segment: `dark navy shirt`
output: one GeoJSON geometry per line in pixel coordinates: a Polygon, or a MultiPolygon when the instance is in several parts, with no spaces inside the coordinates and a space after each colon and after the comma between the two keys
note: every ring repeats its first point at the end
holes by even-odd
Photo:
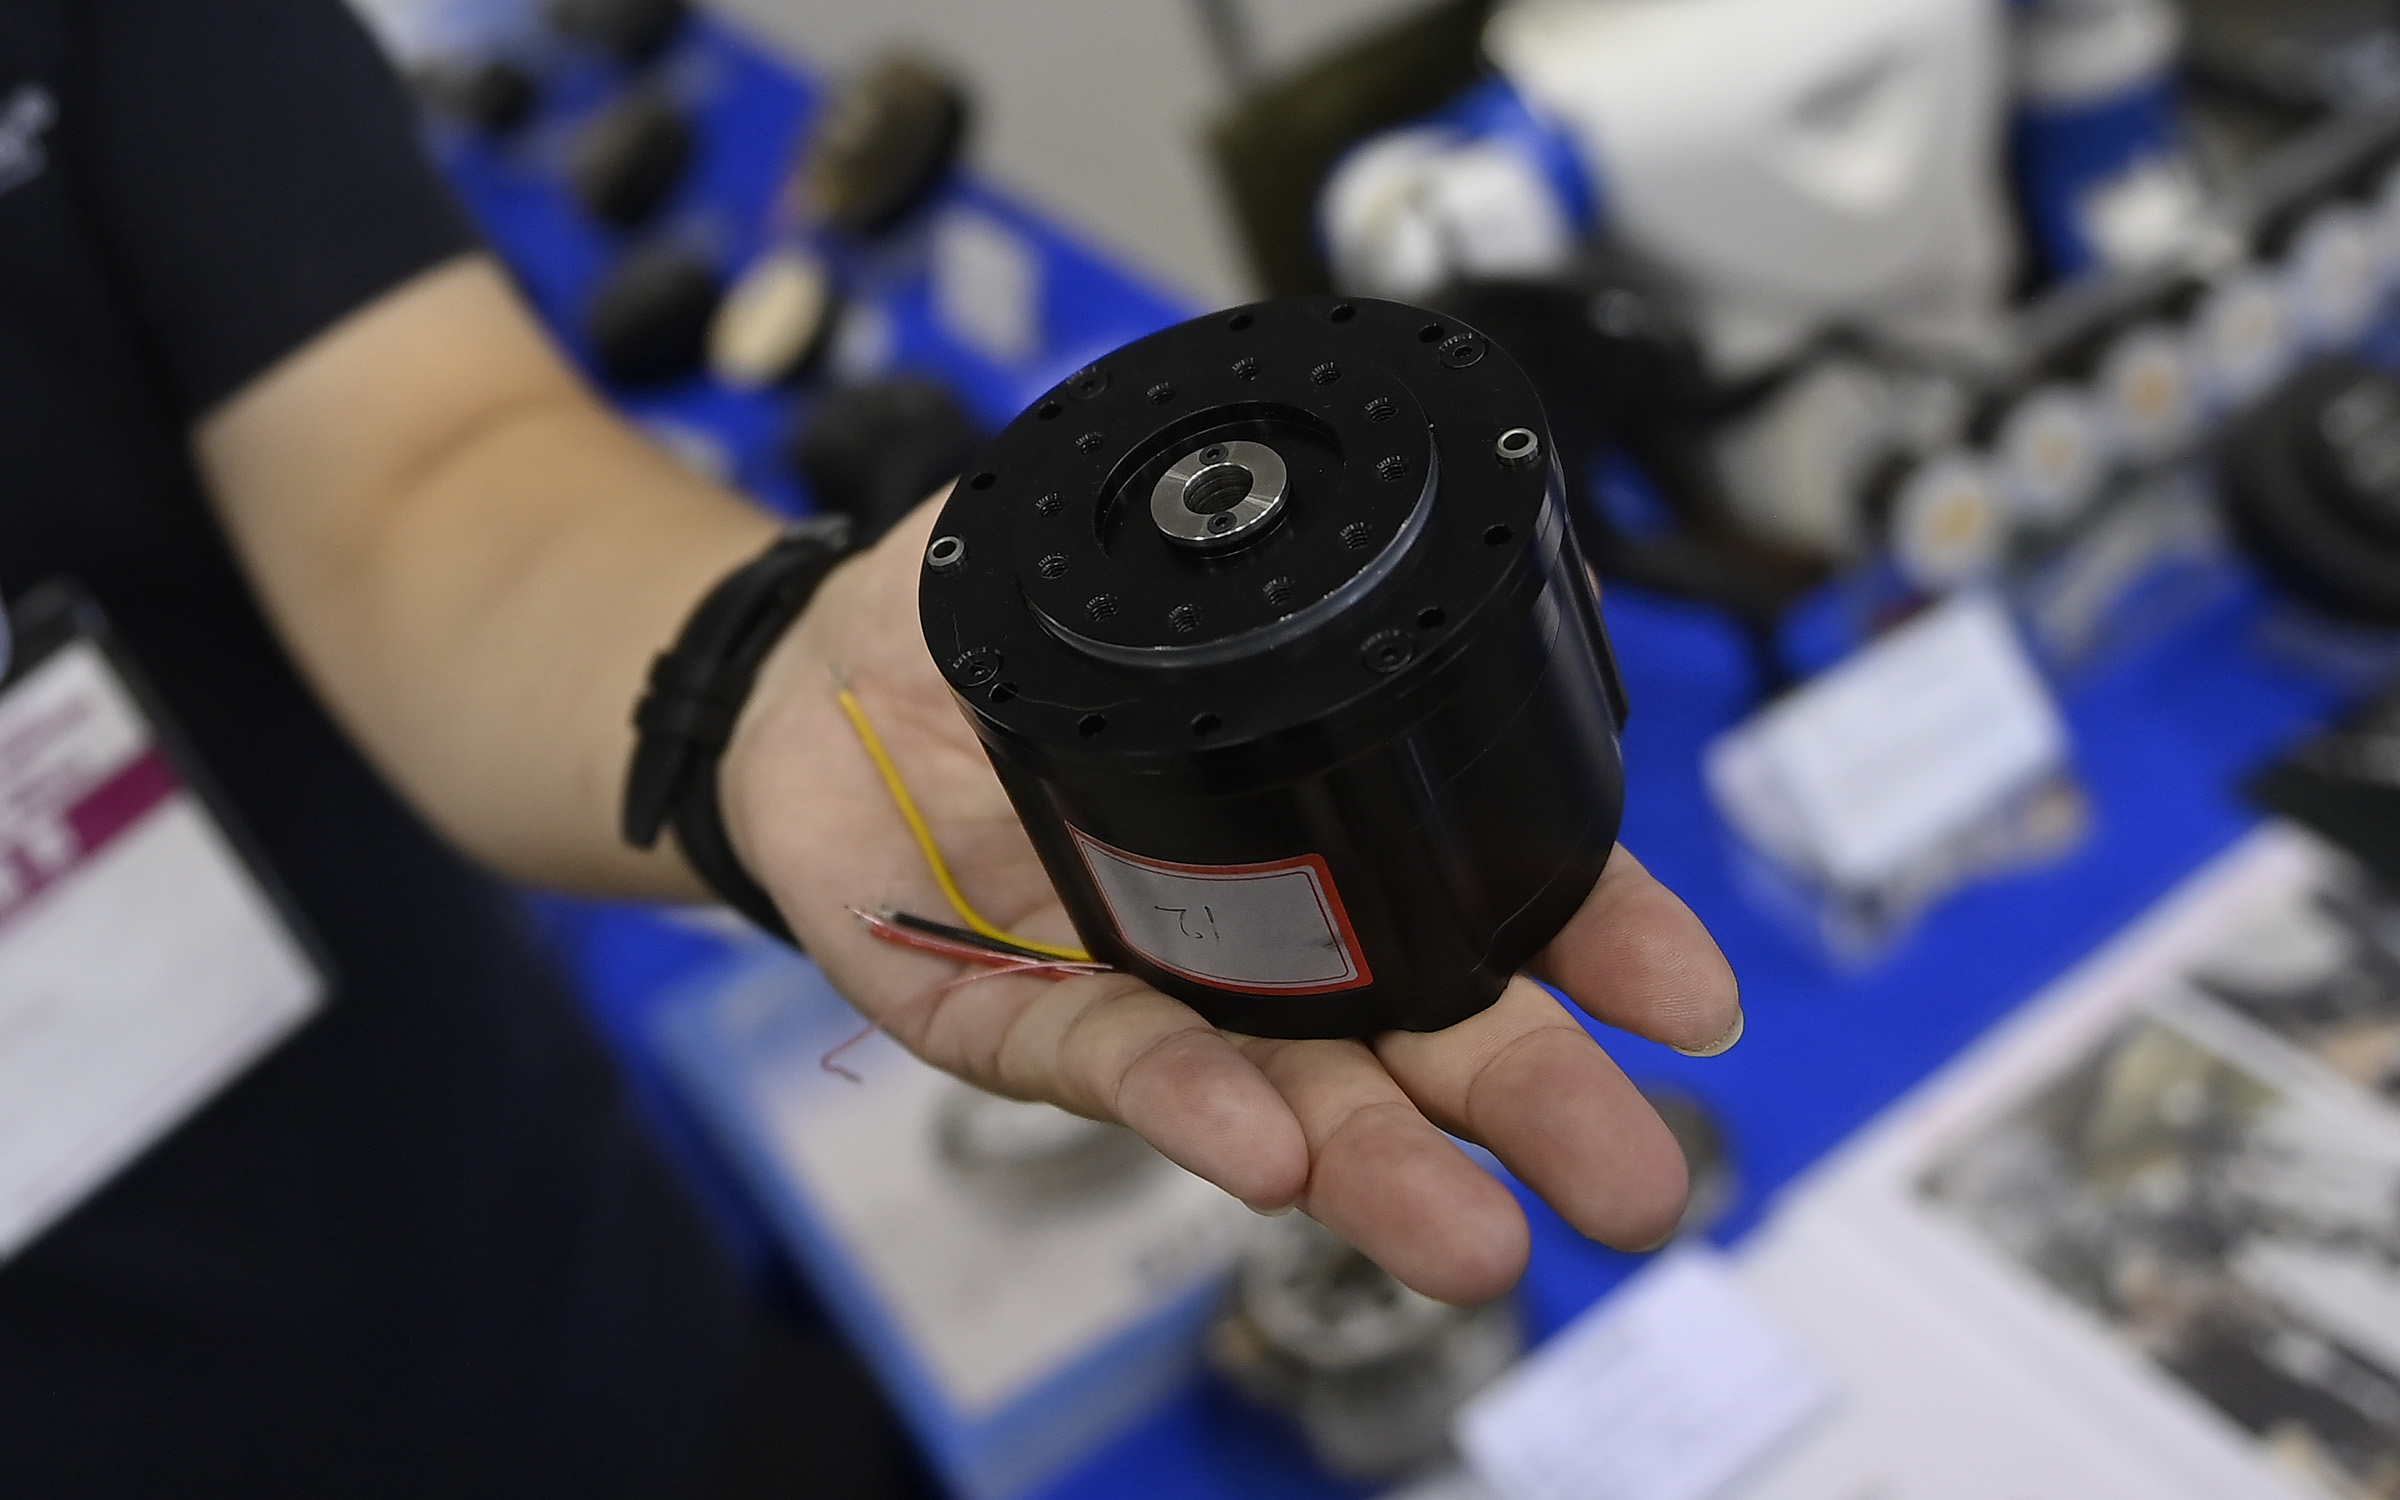
{"type": "Polygon", "coordinates": [[[0,1496],[628,1496],[690,1493],[720,1456],[730,1384],[754,1307],[628,1121],[614,1080],[529,943],[513,901],[440,844],[394,799],[311,700],[256,609],[204,502],[187,445],[193,423],[316,332],[474,242],[421,153],[405,103],[372,43],[334,0],[7,0],[0,8],[0,597],[70,574],[94,595],[334,958],[341,990],[322,1016],[0,1271],[0,1496]]]}

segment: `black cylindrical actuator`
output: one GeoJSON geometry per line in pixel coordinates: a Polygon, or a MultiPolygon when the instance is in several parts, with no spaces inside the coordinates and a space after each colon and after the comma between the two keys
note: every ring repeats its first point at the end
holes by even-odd
{"type": "Polygon", "coordinates": [[[1014,421],[963,475],[943,511],[920,576],[921,625],[1087,947],[1227,1028],[1268,1037],[1332,1037],[1445,1027],[1482,1010],[1589,895],[1613,846],[1622,807],[1621,696],[1588,569],[1574,546],[1536,392],[1513,362],[1471,327],[1396,303],[1305,297],[1211,314],[1139,340],[1078,373],[1014,421]]]}

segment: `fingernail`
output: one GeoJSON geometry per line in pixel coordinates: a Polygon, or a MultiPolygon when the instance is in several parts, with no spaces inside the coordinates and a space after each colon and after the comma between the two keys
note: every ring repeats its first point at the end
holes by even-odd
{"type": "Polygon", "coordinates": [[[1263,1218],[1280,1218],[1293,1212],[1295,1205],[1288,1204],[1283,1206],[1274,1208],[1261,1208],[1254,1205],[1245,1205],[1255,1214],[1263,1218]]]}
{"type": "Polygon", "coordinates": [[[1734,1020],[1725,1032],[1712,1042],[1697,1048],[1674,1048],[1684,1055],[1697,1058],[1713,1058],[1731,1050],[1742,1038],[1745,1028],[1745,1015],[1738,1008],[1734,1020]]]}
{"type": "Polygon", "coordinates": [[[1677,1241],[1683,1231],[1679,1222],[1653,1243],[1632,1249],[1628,1253],[1640,1255],[1654,1254],[1667,1248],[1677,1241]]]}

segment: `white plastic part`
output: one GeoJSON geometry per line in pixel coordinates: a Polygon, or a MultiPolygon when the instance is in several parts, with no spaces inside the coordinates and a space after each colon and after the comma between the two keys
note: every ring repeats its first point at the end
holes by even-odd
{"type": "Polygon", "coordinates": [[[1896,496],[1890,523],[1890,550],[1895,568],[1909,585],[1929,594],[1943,594],[1988,575],[1997,565],[2007,536],[2002,503],[1990,465],[1968,452],[1952,451],[1926,460],[1909,476],[1896,496]]]}
{"type": "Polygon", "coordinates": [[[1755,412],[1720,429],[1715,449],[1730,508],[1746,532],[1839,557],[1854,556],[1863,549],[1858,501],[1864,484],[1894,448],[1894,403],[1890,380],[1856,358],[1831,357],[1817,360],[1789,380],[1755,412]]]}
{"type": "Polygon", "coordinates": [[[1998,6],[1981,0],[1520,0],[1497,13],[1486,31],[1486,51],[1532,107],[1563,125],[1595,172],[1613,232],[1692,283],[1711,363],[1730,376],[1771,366],[1829,325],[1855,325],[1902,342],[1939,347],[1979,344],[1995,327],[2011,267],[2011,235],[1999,173],[2004,41],[1998,6]]]}
{"type": "Polygon", "coordinates": [[[1557,269],[1574,250],[1575,233],[1552,188],[1533,164],[1505,145],[1465,140],[1454,131],[1431,126],[1395,132],[1356,151],[1339,165],[1320,199],[1320,224],[1337,285],[1357,294],[1409,300],[1423,297],[1458,275],[1507,276],[1536,275],[1557,269]]]}
{"type": "Polygon", "coordinates": [[[2187,249],[2204,227],[2208,205],[2205,187],[2192,163],[2180,154],[2152,157],[2089,187],[2076,204],[2076,221],[2103,265],[2120,270],[2158,264],[2187,249]]]}
{"type": "Polygon", "coordinates": [[[2362,207],[2339,203],[2319,210],[2302,225],[2285,260],[2285,275],[2296,337],[2311,348],[2345,346],[2364,334],[2381,306],[2386,285],[2375,217],[2362,207]]]}
{"type": "Polygon", "coordinates": [[[784,379],[821,338],[834,308],[832,278],[823,261],[801,249],[786,246],[770,250],[741,273],[718,308],[709,332],[708,362],[717,379],[738,389],[761,389],[784,379]]]}
{"type": "Polygon", "coordinates": [[[2183,36],[2179,14],[2167,0],[2036,0],[2013,13],[2016,94],[2022,102],[2034,107],[2062,107],[2100,102],[2150,84],[2172,67],[2183,36]]]}
{"type": "Polygon", "coordinates": [[[2117,448],[2136,462],[2154,462],[2172,455],[2188,444],[2198,429],[2200,399],[2189,339],[2178,329],[2162,324],[2145,324],[2118,338],[2102,356],[2094,385],[2103,423],[2117,448]]]}
{"type": "Polygon", "coordinates": [[[2000,496],[2012,516],[2028,524],[2047,528],[2071,521],[2094,501],[2112,458],[2096,404],[2086,393],[2062,384],[2041,386],[2018,401],[2003,419],[1993,446],[2000,496]]]}
{"type": "Polygon", "coordinates": [[[2298,350],[2287,291],[2280,278],[2254,269],[2236,274],[2213,289],[2203,301],[2193,322],[2195,356],[2204,397],[2215,410],[2238,405],[2266,391],[2290,366],[2298,350]]]}

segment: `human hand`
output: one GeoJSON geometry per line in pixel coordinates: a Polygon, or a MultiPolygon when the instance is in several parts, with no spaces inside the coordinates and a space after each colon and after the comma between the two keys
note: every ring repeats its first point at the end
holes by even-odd
{"type": "MultiPolygon", "coordinates": [[[[1527,1257],[1529,1230],[1515,1199],[1443,1134],[1480,1142],[1584,1234],[1620,1248],[1649,1248],[1671,1233],[1686,1196],[1684,1160],[1662,1122],[1581,1025],[1533,980],[1520,975],[1490,1009],[1445,1030],[1336,1041],[1275,1041],[1217,1031],[1189,1007],[1116,972],[1058,980],[1001,974],[951,988],[963,966],[874,939],[847,909],[883,905],[949,919],[934,879],[834,696],[846,682],[875,722],[961,887],[993,921],[1036,940],[1072,944],[1078,940],[985,756],[921,640],[916,601],[919,570],[939,498],[837,572],[767,662],[721,766],[720,795],[737,850],[837,987],[915,1054],[984,1088],[1127,1124],[1168,1157],[1263,1212],[1299,1206],[1418,1291],[1455,1303],[1486,1301],[1515,1283],[1527,1257]]],[[[1721,1050],[1739,1035],[1741,1016],[1734,976],[1698,920],[1620,846],[1588,901],[1532,967],[1602,1022],[1688,1050],[1721,1050]]]]}

